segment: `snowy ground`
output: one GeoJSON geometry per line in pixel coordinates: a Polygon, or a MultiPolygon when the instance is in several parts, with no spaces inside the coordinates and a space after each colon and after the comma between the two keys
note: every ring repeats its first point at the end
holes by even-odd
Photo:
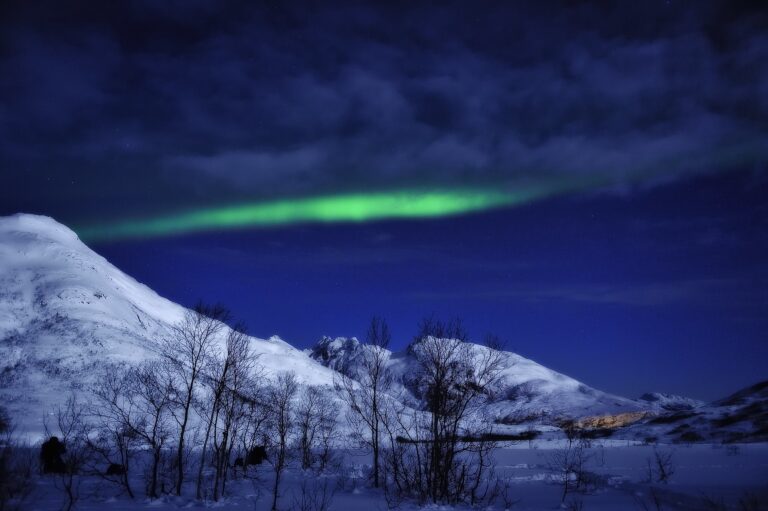
{"type": "MultiPolygon", "coordinates": [[[[749,510],[768,509],[768,444],[665,446],[656,447],[665,452],[673,451],[674,474],[668,484],[649,485],[646,481],[646,460],[653,456],[654,447],[613,442],[604,444],[594,444],[590,451],[589,471],[597,475],[598,485],[588,493],[569,496],[565,505],[582,504],[572,509],[611,511],[657,509],[651,501],[652,490],[661,502],[661,510],[749,510]],[[741,507],[740,500],[753,507],[741,507]]],[[[75,508],[80,510],[176,509],[203,508],[208,507],[224,510],[266,510],[270,508],[272,475],[267,464],[256,471],[257,479],[235,479],[229,487],[231,494],[221,502],[197,502],[189,498],[167,497],[153,502],[139,497],[133,501],[123,496],[116,496],[113,488],[97,478],[85,480],[81,490],[82,498],[75,508]]],[[[497,474],[507,481],[510,497],[517,501],[510,509],[516,510],[549,510],[561,508],[561,488],[550,466],[552,455],[557,451],[558,443],[543,441],[531,445],[523,444],[497,450],[497,474]]],[[[369,457],[348,451],[344,455],[346,468],[341,476],[316,477],[297,470],[289,471],[278,509],[297,509],[302,479],[309,490],[322,488],[324,484],[335,491],[330,510],[386,510],[387,503],[382,494],[367,488],[363,477],[369,457]]],[[[52,477],[39,477],[33,493],[20,509],[60,510],[65,498],[52,477]]],[[[401,509],[421,509],[416,503],[402,503],[401,509]]],[[[134,483],[135,490],[141,493],[142,483],[139,476],[134,483]]],[[[447,507],[426,505],[425,509],[451,509],[447,507]]],[[[495,509],[504,509],[503,503],[499,502],[495,509]]],[[[194,493],[190,485],[186,494],[194,493]]]]}

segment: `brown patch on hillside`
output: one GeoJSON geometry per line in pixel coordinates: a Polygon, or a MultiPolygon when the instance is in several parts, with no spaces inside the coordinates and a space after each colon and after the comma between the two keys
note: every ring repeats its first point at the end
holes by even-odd
{"type": "Polygon", "coordinates": [[[593,429],[597,428],[604,429],[614,429],[626,426],[636,422],[650,415],[649,412],[640,411],[642,412],[629,412],[612,415],[585,417],[575,421],[575,426],[579,429],[593,429]]]}

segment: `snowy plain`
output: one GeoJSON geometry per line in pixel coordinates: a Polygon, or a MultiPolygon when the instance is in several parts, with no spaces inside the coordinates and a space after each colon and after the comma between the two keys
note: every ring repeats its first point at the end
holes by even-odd
{"type": "MultiPolygon", "coordinates": [[[[499,448],[495,454],[497,475],[507,483],[507,508],[502,498],[495,506],[484,509],[509,509],[515,511],[537,511],[561,509],[581,509],[585,511],[613,511],[655,509],[652,493],[659,499],[660,509],[690,511],[768,509],[768,444],[748,444],[724,446],[703,444],[667,446],[639,445],[621,441],[596,442],[591,446],[588,467],[599,482],[587,491],[570,494],[561,503],[562,485],[550,466],[552,456],[563,444],[556,441],[536,441],[499,448]],[[647,461],[653,457],[654,448],[672,453],[675,472],[667,484],[647,483],[647,461]]],[[[168,496],[152,501],[139,496],[131,500],[98,477],[84,478],[77,509],[85,511],[107,510],[122,511],[141,509],[166,510],[208,508],[226,510],[269,510],[271,503],[271,466],[266,463],[254,469],[249,469],[249,476],[231,480],[228,496],[219,502],[193,500],[193,486],[187,487],[183,497],[168,496]]],[[[303,482],[310,491],[326,485],[332,496],[329,511],[366,510],[388,510],[388,503],[383,492],[369,488],[364,477],[371,461],[365,453],[350,450],[343,453],[345,467],[337,474],[320,476],[294,468],[289,470],[279,503],[279,509],[297,509],[303,482]]],[[[52,511],[60,509],[65,499],[53,476],[41,476],[36,479],[36,489],[21,509],[52,511]]],[[[402,501],[398,509],[409,510],[424,509],[429,510],[470,509],[402,501]]],[[[142,485],[141,476],[132,478],[139,495],[142,485]]]]}

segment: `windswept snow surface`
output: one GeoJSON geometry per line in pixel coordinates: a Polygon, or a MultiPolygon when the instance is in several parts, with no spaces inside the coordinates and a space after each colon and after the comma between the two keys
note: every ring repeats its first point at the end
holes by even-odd
{"type": "MultiPolygon", "coordinates": [[[[164,298],[116,268],[81,242],[73,231],[47,217],[23,214],[0,218],[0,400],[9,410],[19,430],[35,435],[43,430],[44,415],[51,413],[72,392],[83,392],[106,364],[133,364],[155,356],[158,343],[184,315],[185,308],[164,298]]],[[[294,371],[303,383],[315,385],[332,385],[333,373],[277,337],[265,340],[252,337],[252,347],[267,372],[294,371]]]]}

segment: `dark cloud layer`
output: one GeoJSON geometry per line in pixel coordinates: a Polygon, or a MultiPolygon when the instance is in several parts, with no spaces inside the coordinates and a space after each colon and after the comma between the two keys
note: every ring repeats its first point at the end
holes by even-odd
{"type": "Polygon", "coordinates": [[[358,3],[305,6],[264,3],[134,2],[5,2],[0,13],[0,163],[9,185],[0,190],[4,212],[27,209],[68,216],[143,212],[201,203],[368,188],[571,180],[624,184],[677,177],[682,174],[764,166],[768,152],[763,144],[768,127],[768,21],[766,10],[740,2],[536,3],[469,3],[369,7],[358,3]]]}

